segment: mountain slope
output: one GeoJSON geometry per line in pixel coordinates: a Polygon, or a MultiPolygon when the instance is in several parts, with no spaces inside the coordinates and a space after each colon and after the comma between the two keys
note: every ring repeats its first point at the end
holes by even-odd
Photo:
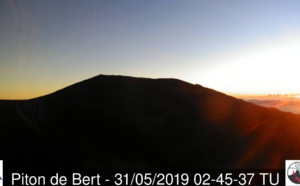
{"type": "Polygon", "coordinates": [[[75,166],[85,170],[94,170],[106,168],[177,168],[181,167],[192,168],[277,168],[284,167],[284,159],[297,159],[300,155],[300,151],[295,148],[300,141],[298,136],[300,119],[298,115],[265,108],[239,100],[213,90],[174,79],[151,79],[100,75],[65,88],[49,95],[30,100],[18,101],[0,101],[0,130],[5,132],[0,139],[7,142],[0,155],[1,158],[10,162],[26,163],[38,169],[44,166],[45,160],[49,160],[48,169],[54,164],[60,168],[75,166]]]}

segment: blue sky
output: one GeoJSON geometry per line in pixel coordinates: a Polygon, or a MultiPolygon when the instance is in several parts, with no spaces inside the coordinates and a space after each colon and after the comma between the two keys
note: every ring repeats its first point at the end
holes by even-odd
{"type": "Polygon", "coordinates": [[[30,98],[50,93],[54,91],[79,81],[101,74],[109,74],[156,78],[176,78],[199,84],[230,94],[245,94],[300,93],[299,78],[297,67],[300,56],[300,5],[299,1],[254,1],[192,0],[187,1],[155,0],[144,1],[136,0],[111,0],[65,1],[55,0],[47,1],[23,0],[9,1],[5,0],[0,2],[0,99],[15,99],[30,98]]]}

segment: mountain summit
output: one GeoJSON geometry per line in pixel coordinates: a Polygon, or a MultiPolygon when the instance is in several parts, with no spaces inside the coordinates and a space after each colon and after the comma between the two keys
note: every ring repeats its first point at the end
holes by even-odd
{"type": "Polygon", "coordinates": [[[300,116],[258,106],[201,86],[174,79],[153,79],[101,75],[75,84],[48,95],[30,100],[16,101],[0,101],[0,119],[1,141],[5,142],[0,154],[0,158],[12,162],[11,167],[21,164],[39,169],[47,165],[47,169],[74,166],[87,170],[119,168],[177,168],[181,167],[192,168],[283,168],[285,159],[294,159],[300,156],[300,151],[296,148],[299,143],[300,116]]]}

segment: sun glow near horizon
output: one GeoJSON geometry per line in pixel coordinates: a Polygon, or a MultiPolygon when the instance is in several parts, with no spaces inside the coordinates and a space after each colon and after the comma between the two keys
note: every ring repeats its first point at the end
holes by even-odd
{"type": "MultiPolygon", "coordinates": [[[[300,35],[294,33],[257,42],[253,44],[235,50],[228,53],[222,53],[218,56],[214,56],[205,59],[209,63],[218,63],[205,71],[202,71],[200,77],[197,74],[197,68],[193,68],[190,74],[182,73],[178,73],[180,77],[172,76],[160,76],[163,74],[154,74],[157,76],[152,76],[148,74],[144,77],[142,72],[136,77],[157,78],[174,78],[201,85],[233,96],[239,98],[255,97],[266,96],[270,94],[287,94],[300,93],[300,85],[298,85],[300,78],[300,47],[300,35]]],[[[70,85],[65,83],[64,84],[53,81],[49,87],[43,86],[42,80],[34,79],[40,83],[28,86],[31,83],[18,82],[13,89],[18,91],[12,93],[8,92],[2,92],[0,99],[28,99],[37,97],[48,94],[70,85]]],[[[121,75],[136,76],[128,74],[118,74],[121,75]]],[[[86,74],[85,79],[90,77],[86,74]]],[[[84,79],[78,79],[79,82],[84,79]]]]}
{"type": "Polygon", "coordinates": [[[217,57],[211,60],[212,62],[219,61],[219,65],[204,73],[198,80],[203,82],[204,86],[208,86],[219,91],[231,94],[257,95],[278,94],[283,94],[300,93],[300,87],[299,83],[300,77],[300,62],[300,35],[295,34],[264,41],[258,43],[235,51],[220,57],[217,57]]]}

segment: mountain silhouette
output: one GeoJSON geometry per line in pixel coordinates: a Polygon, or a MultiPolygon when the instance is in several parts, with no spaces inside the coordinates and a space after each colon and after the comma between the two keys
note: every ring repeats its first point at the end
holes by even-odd
{"type": "Polygon", "coordinates": [[[300,127],[300,116],[262,107],[237,99],[214,90],[175,79],[151,79],[120,76],[112,76],[100,75],[75,84],[48,95],[33,99],[12,101],[4,100],[0,101],[0,121],[1,141],[0,158],[9,163],[12,170],[21,167],[25,169],[48,170],[78,169],[84,170],[142,168],[284,168],[284,159],[297,159],[300,155],[298,148],[300,127]]]}

